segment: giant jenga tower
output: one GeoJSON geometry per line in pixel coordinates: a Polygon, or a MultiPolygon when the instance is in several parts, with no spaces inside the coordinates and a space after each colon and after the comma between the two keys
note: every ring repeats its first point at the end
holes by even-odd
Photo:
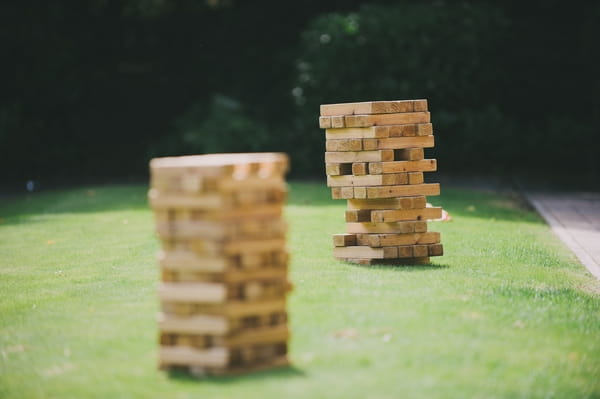
{"type": "Polygon", "coordinates": [[[286,295],[290,288],[287,278],[288,254],[285,243],[286,225],[281,215],[287,191],[284,176],[288,166],[288,156],[277,153],[257,153],[253,154],[220,154],[152,159],[150,164],[151,176],[150,203],[155,213],[157,230],[163,247],[159,257],[162,280],[159,289],[161,308],[158,322],[160,337],[159,362],[162,369],[183,368],[194,374],[231,374],[287,364],[287,347],[288,335],[286,305],[286,295]]]}
{"type": "Polygon", "coordinates": [[[426,195],[439,195],[440,188],[438,183],[424,184],[423,172],[436,171],[436,159],[424,159],[424,148],[434,147],[433,131],[426,100],[404,100],[400,101],[383,101],[320,105],[320,128],[326,129],[326,151],[325,155],[327,182],[332,191],[333,199],[347,199],[346,224],[346,233],[334,235],[334,257],[358,264],[397,263],[416,264],[429,263],[429,257],[443,255],[440,233],[428,231],[427,220],[441,218],[442,208],[427,207],[426,195]]]}

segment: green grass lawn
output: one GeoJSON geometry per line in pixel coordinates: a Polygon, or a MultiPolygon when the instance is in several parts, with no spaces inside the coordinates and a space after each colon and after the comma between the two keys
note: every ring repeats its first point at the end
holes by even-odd
{"type": "Polygon", "coordinates": [[[291,367],[236,377],[195,380],[183,375],[169,375],[156,369],[158,302],[156,292],[158,269],[155,255],[159,245],[153,233],[153,219],[146,203],[144,186],[93,187],[32,194],[0,202],[0,398],[120,398],[401,398],[600,398],[600,283],[593,279],[541,221],[539,217],[510,197],[442,187],[442,196],[429,199],[451,212],[453,221],[429,223],[431,230],[441,231],[446,255],[433,259],[433,266],[407,267],[360,267],[333,260],[331,234],[344,232],[344,201],[331,200],[324,183],[292,183],[286,216],[290,225],[291,279],[295,287],[287,306],[292,320],[291,367]]]}

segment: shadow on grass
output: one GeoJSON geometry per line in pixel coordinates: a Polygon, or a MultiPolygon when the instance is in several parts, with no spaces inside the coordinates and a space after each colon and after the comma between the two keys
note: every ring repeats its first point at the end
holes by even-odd
{"type": "Polygon", "coordinates": [[[443,264],[404,264],[384,263],[372,265],[360,265],[355,263],[342,261],[341,263],[347,266],[359,268],[366,268],[382,270],[387,270],[395,272],[415,272],[436,271],[440,270],[449,269],[450,266],[443,264]]]}
{"type": "Polygon", "coordinates": [[[172,370],[168,372],[168,376],[174,380],[192,383],[207,382],[215,384],[232,384],[245,381],[265,379],[276,378],[290,378],[305,377],[306,373],[302,370],[292,365],[289,366],[279,367],[241,374],[222,376],[196,376],[184,370],[172,370]]]}

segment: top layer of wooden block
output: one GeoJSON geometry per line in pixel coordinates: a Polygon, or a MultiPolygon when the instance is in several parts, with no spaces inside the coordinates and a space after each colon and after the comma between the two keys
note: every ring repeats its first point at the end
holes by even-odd
{"type": "Polygon", "coordinates": [[[262,177],[269,177],[275,175],[283,175],[287,170],[289,163],[287,155],[283,153],[233,153],[229,154],[211,154],[187,156],[154,158],[150,162],[150,170],[153,175],[161,174],[169,174],[187,172],[199,173],[206,177],[212,177],[233,176],[239,179],[254,175],[262,177]]]}
{"type": "Polygon", "coordinates": [[[423,99],[416,100],[406,100],[384,101],[359,102],[351,103],[329,104],[324,104],[320,106],[320,112],[321,116],[352,115],[359,114],[374,114],[393,113],[414,112],[427,111],[427,100],[423,99]]]}

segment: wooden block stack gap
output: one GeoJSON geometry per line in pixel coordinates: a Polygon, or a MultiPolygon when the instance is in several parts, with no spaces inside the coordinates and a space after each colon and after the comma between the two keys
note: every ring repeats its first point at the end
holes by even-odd
{"type": "Polygon", "coordinates": [[[287,191],[284,175],[288,167],[288,156],[278,153],[257,153],[253,154],[217,154],[153,159],[150,164],[151,176],[150,203],[156,217],[156,226],[162,248],[159,258],[161,272],[159,330],[160,335],[159,366],[164,369],[185,369],[195,375],[232,374],[287,364],[288,338],[286,296],[291,287],[287,280],[288,254],[286,247],[286,226],[282,214],[287,191]]]}
{"type": "Polygon", "coordinates": [[[434,147],[434,136],[426,99],[418,100],[384,101],[332,104],[321,105],[319,124],[325,131],[326,138],[325,167],[328,185],[331,189],[333,199],[347,199],[346,222],[346,233],[333,235],[334,257],[351,262],[366,265],[382,263],[389,264],[428,264],[431,256],[442,256],[443,250],[439,233],[428,231],[427,220],[440,218],[443,210],[438,207],[428,207],[426,196],[440,195],[439,183],[424,183],[424,173],[437,170],[436,159],[424,159],[424,148],[434,147]]]}

